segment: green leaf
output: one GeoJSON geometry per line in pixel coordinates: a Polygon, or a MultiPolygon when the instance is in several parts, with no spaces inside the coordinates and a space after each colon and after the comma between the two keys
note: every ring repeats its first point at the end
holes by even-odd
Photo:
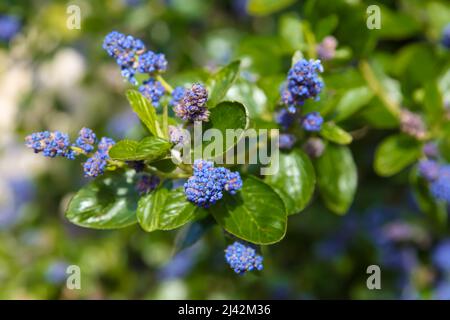
{"type": "Polygon", "coordinates": [[[413,138],[403,134],[396,135],[393,135],[385,139],[378,147],[375,153],[374,168],[377,174],[381,176],[391,176],[399,172],[403,169],[417,160],[421,154],[421,143],[413,138]]]}
{"type": "Polygon", "coordinates": [[[199,217],[203,210],[202,210],[186,200],[186,197],[182,188],[178,188],[173,190],[169,190],[164,188],[159,188],[154,191],[142,197],[139,201],[137,211],[137,218],[141,226],[145,231],[150,232],[157,230],[171,230],[179,227],[199,217]]]}
{"type": "Polygon", "coordinates": [[[138,198],[135,188],[133,170],[121,175],[113,174],[106,174],[94,180],[79,190],[69,203],[68,208],[65,214],[68,220],[77,225],[84,227],[96,229],[113,229],[122,228],[136,223],[136,209],[138,198]]]}
{"type": "Polygon", "coordinates": [[[328,140],[336,143],[345,145],[346,144],[350,144],[352,141],[352,136],[344,130],[332,122],[327,122],[322,125],[321,131],[319,133],[321,136],[328,140]]]}
{"type": "Polygon", "coordinates": [[[110,149],[109,154],[112,159],[125,161],[136,160],[141,160],[154,161],[162,158],[166,156],[172,145],[167,141],[163,139],[154,136],[150,136],[143,139],[139,142],[134,141],[130,140],[123,140],[118,142],[110,149]]]}
{"type": "Polygon", "coordinates": [[[313,166],[308,156],[300,150],[295,150],[288,154],[281,153],[279,157],[279,168],[276,174],[266,176],[265,180],[280,196],[284,202],[288,214],[294,214],[303,210],[310,200],[314,192],[316,179],[313,166]]]}
{"type": "Polygon", "coordinates": [[[437,83],[433,82],[430,82],[425,85],[425,92],[424,109],[426,113],[427,122],[432,126],[435,126],[440,123],[443,118],[444,108],[444,99],[442,96],[437,83]]]}
{"type": "Polygon", "coordinates": [[[334,121],[338,122],[346,119],[358,111],[364,106],[368,104],[373,97],[372,91],[365,86],[362,87],[354,88],[347,91],[342,97],[338,103],[335,109],[336,117],[335,115],[334,121]]]}
{"type": "Polygon", "coordinates": [[[350,149],[345,146],[340,146],[328,144],[322,156],[316,161],[316,168],[318,187],[322,198],[325,204],[329,209],[338,214],[343,214],[347,212],[353,200],[357,186],[357,170],[350,149]]]}
{"type": "Polygon", "coordinates": [[[227,92],[232,85],[236,79],[239,72],[240,65],[240,61],[234,61],[229,64],[218,71],[210,80],[209,87],[211,88],[209,92],[208,103],[208,108],[211,109],[215,107],[225,96],[227,92]]]}
{"type": "MultiPolygon", "coordinates": [[[[227,101],[223,101],[210,111],[209,121],[203,125],[204,132],[210,129],[218,129],[223,140],[222,150],[211,150],[211,159],[222,155],[226,153],[226,151],[233,147],[236,144],[228,141],[226,133],[227,130],[236,130],[241,129],[241,134],[239,134],[235,142],[237,143],[244,134],[244,130],[248,128],[248,115],[245,107],[241,102],[227,101]]],[[[210,145],[215,146],[215,139],[213,135],[210,141],[203,141],[203,150],[210,145]]]]}
{"type": "Polygon", "coordinates": [[[175,237],[174,253],[179,252],[195,244],[212,226],[216,225],[215,220],[209,214],[206,218],[190,223],[183,227],[177,234],[176,239],[175,237]]]}
{"type": "Polygon", "coordinates": [[[259,87],[255,84],[244,80],[239,79],[229,90],[225,98],[232,101],[238,101],[244,104],[248,111],[250,117],[255,118],[260,116],[265,112],[265,108],[268,100],[266,95],[264,91],[259,87]]]}
{"type": "Polygon", "coordinates": [[[112,159],[119,160],[136,160],[135,158],[135,154],[137,146],[138,146],[139,142],[132,140],[121,140],[116,143],[109,151],[109,155],[112,159]]]}
{"type": "Polygon", "coordinates": [[[249,0],[247,3],[247,10],[249,14],[254,15],[260,16],[269,15],[285,8],[294,3],[297,0],[249,0]]]}
{"type": "Polygon", "coordinates": [[[304,44],[303,34],[302,29],[302,24],[299,18],[292,14],[288,14],[281,17],[280,22],[279,30],[280,36],[284,42],[287,46],[287,49],[291,52],[295,50],[300,50],[304,44]]]}
{"type": "Polygon", "coordinates": [[[219,224],[228,232],[242,239],[256,244],[265,245],[274,243],[280,241],[285,235],[287,223],[287,217],[283,201],[280,197],[271,187],[260,180],[254,177],[249,176],[244,179],[242,189],[235,195],[224,194],[224,197],[213,206],[209,210],[219,224]]]}
{"type": "Polygon", "coordinates": [[[126,95],[130,103],[133,110],[138,116],[148,129],[152,135],[156,136],[163,137],[163,134],[160,128],[159,124],[157,120],[155,109],[151,104],[149,100],[144,97],[141,93],[135,90],[128,90],[126,95]]]}

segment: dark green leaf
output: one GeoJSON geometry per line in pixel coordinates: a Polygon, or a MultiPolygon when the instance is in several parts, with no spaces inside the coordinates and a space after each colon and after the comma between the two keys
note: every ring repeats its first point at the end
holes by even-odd
{"type": "Polygon", "coordinates": [[[65,215],[74,224],[84,227],[98,229],[113,229],[122,228],[136,223],[136,209],[138,198],[135,188],[133,171],[130,171],[125,174],[121,175],[106,174],[96,179],[80,189],[77,193],[71,200],[65,215]]]}
{"type": "Polygon", "coordinates": [[[137,211],[137,218],[141,226],[145,231],[149,232],[157,230],[171,230],[179,227],[190,221],[198,218],[202,210],[198,208],[186,200],[186,197],[182,188],[171,190],[160,188],[142,197],[139,201],[137,211]]]}
{"type": "Polygon", "coordinates": [[[344,144],[342,145],[348,144],[352,142],[352,136],[344,130],[332,122],[327,122],[322,125],[321,131],[319,132],[321,136],[328,140],[339,144],[344,144]]]}
{"type": "Polygon", "coordinates": [[[234,61],[229,64],[218,71],[211,79],[209,84],[210,90],[208,100],[208,104],[209,110],[213,108],[223,99],[227,92],[234,82],[239,72],[240,61],[234,61]]]}
{"type": "Polygon", "coordinates": [[[215,223],[214,219],[209,215],[206,218],[190,223],[183,227],[177,234],[175,241],[174,249],[174,253],[181,251],[191,246],[197,242],[215,223]]]}
{"type": "Polygon", "coordinates": [[[323,155],[317,161],[316,165],[318,186],[322,198],[326,206],[335,213],[342,214],[347,212],[353,200],[357,186],[357,170],[350,149],[344,146],[339,146],[332,144],[328,144],[323,155]]]}
{"type": "Polygon", "coordinates": [[[172,145],[167,141],[163,139],[154,136],[150,136],[143,139],[139,142],[134,141],[130,140],[124,140],[120,141],[113,146],[109,152],[109,154],[112,159],[125,161],[136,160],[141,160],[154,161],[162,158],[166,156],[172,145]]]}
{"type": "Polygon", "coordinates": [[[365,86],[361,87],[348,90],[342,97],[337,105],[335,109],[336,117],[335,115],[334,121],[338,122],[344,120],[348,118],[364,106],[372,99],[373,95],[372,91],[365,86]]]}
{"type": "Polygon", "coordinates": [[[219,224],[227,231],[237,237],[256,244],[266,245],[280,241],[285,235],[287,223],[287,217],[283,201],[280,197],[271,187],[255,177],[246,177],[243,182],[243,188],[234,196],[226,194],[216,205],[212,206],[209,210],[219,224]]]}
{"type": "Polygon", "coordinates": [[[288,154],[281,153],[279,159],[279,168],[276,174],[266,176],[265,180],[280,196],[284,202],[288,214],[294,214],[303,210],[310,200],[314,191],[316,179],[314,169],[308,156],[303,152],[299,150],[295,150],[288,154]]]}
{"type": "Polygon", "coordinates": [[[261,16],[268,15],[274,13],[283,9],[294,3],[297,0],[249,0],[247,3],[247,9],[249,14],[261,16]]]}
{"type": "MultiPolygon", "coordinates": [[[[216,129],[220,131],[223,141],[222,150],[211,150],[212,158],[222,155],[237,143],[244,133],[244,131],[248,126],[248,117],[246,108],[240,102],[224,101],[217,105],[214,109],[211,110],[209,120],[203,127],[204,131],[211,129],[216,129]],[[241,128],[241,133],[237,138],[235,142],[229,141],[231,139],[226,139],[227,134],[226,133],[227,130],[237,130],[241,128]]],[[[214,146],[216,145],[214,136],[212,136],[210,141],[203,141],[203,151],[208,145],[214,146]]]]}
{"type": "Polygon", "coordinates": [[[154,108],[151,104],[149,100],[144,97],[140,92],[133,90],[128,90],[126,95],[130,103],[133,110],[138,116],[148,129],[154,136],[158,136],[162,137],[163,135],[156,117],[156,113],[154,108]]]}
{"type": "Polygon", "coordinates": [[[382,176],[390,176],[399,172],[403,169],[417,160],[421,154],[421,143],[413,138],[403,134],[394,135],[387,138],[379,145],[375,153],[374,168],[377,173],[382,176]]]}

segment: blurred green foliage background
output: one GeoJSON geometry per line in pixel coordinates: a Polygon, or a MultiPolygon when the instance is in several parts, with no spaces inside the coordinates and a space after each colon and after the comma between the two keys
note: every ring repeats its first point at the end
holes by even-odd
{"type": "MultiPolygon", "coordinates": [[[[218,226],[209,229],[201,241],[175,255],[176,232],[146,233],[136,226],[114,231],[87,230],[69,224],[62,214],[72,194],[89,180],[82,177],[80,163],[40,157],[25,149],[23,139],[27,133],[43,130],[60,130],[75,135],[83,125],[116,139],[142,136],[143,128],[128,106],[124,93],[128,85],[122,79],[118,68],[101,47],[104,36],[114,29],[140,38],[153,50],[165,53],[169,62],[168,79],[175,84],[205,79],[207,73],[237,58],[242,59],[241,77],[228,93],[230,97],[244,102],[252,115],[269,122],[279,97],[279,88],[290,66],[292,54],[297,50],[314,57],[316,45],[328,34],[339,40],[335,59],[325,62],[325,98],[318,102],[325,114],[347,91],[367,85],[358,66],[361,59],[367,59],[390,79],[389,86],[392,95],[401,94],[403,106],[420,111],[424,85],[429,82],[450,83],[449,56],[439,42],[444,26],[450,22],[450,4],[446,1],[400,0],[396,1],[326,0],[176,0],[24,1],[2,0],[0,14],[14,16],[20,21],[20,31],[0,45],[0,298],[7,299],[245,299],[390,298],[421,299],[438,298],[438,288],[450,297],[450,279],[432,263],[435,247],[450,235],[447,221],[422,213],[417,206],[409,188],[407,171],[388,179],[379,177],[372,170],[373,152],[381,139],[396,130],[398,123],[380,105],[379,98],[361,96],[363,108],[353,117],[340,123],[346,130],[360,132],[365,138],[351,144],[359,174],[359,185],[354,205],[346,216],[336,216],[317,201],[300,214],[291,217],[284,241],[263,249],[265,268],[263,272],[242,277],[234,274],[223,261],[224,235],[218,226]],[[65,266],[73,264],[81,267],[81,290],[68,290],[65,285],[65,266]],[[368,290],[366,268],[372,264],[380,265],[382,272],[382,290],[368,290]],[[367,7],[375,3],[381,7],[382,26],[379,31],[366,28],[367,7]],[[70,3],[81,8],[81,29],[69,30],[66,25],[70,3]]],[[[450,102],[450,91],[448,85],[442,92],[450,102]]],[[[450,150],[445,156],[450,160],[450,150]]]]}

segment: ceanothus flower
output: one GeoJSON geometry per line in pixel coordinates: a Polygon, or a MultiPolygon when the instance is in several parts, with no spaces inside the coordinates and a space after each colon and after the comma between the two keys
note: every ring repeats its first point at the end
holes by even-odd
{"type": "Polygon", "coordinates": [[[185,92],[185,88],[181,86],[176,86],[178,87],[175,87],[172,93],[172,98],[169,103],[169,105],[173,107],[175,106],[180,102],[183,97],[185,92]]]}
{"type": "Polygon", "coordinates": [[[425,144],[422,150],[425,155],[430,158],[435,158],[439,156],[439,150],[437,144],[433,142],[429,142],[425,144]]]}
{"type": "Polygon", "coordinates": [[[96,136],[92,129],[86,128],[82,128],[79,132],[78,138],[77,138],[75,143],[74,146],[79,148],[83,150],[85,153],[89,153],[93,151],[94,149],[94,145],[96,142],[96,136]]]}
{"type": "Polygon", "coordinates": [[[438,176],[439,175],[440,167],[438,163],[436,161],[432,160],[421,160],[418,165],[418,169],[420,176],[430,181],[431,181],[435,180],[438,176]]]}
{"type": "Polygon", "coordinates": [[[177,116],[182,119],[193,122],[194,121],[208,121],[209,116],[209,112],[206,106],[206,104],[208,97],[208,93],[205,87],[198,83],[194,83],[191,89],[186,90],[181,100],[178,104],[174,106],[174,111],[177,116]]]}
{"type": "Polygon", "coordinates": [[[249,246],[247,246],[239,242],[234,242],[233,244],[228,246],[225,251],[225,257],[226,261],[235,272],[236,273],[242,275],[249,271],[256,270],[263,270],[263,257],[257,254],[255,249],[249,246]]]}
{"type": "Polygon", "coordinates": [[[190,136],[188,131],[181,126],[176,126],[170,125],[168,126],[169,136],[169,141],[174,144],[176,145],[180,144],[184,144],[189,141],[190,136]]]}
{"type": "Polygon", "coordinates": [[[155,72],[161,73],[166,71],[167,67],[167,61],[164,54],[160,53],[155,53],[151,51],[148,51],[139,56],[138,63],[138,68],[137,68],[140,73],[157,73],[155,72]]]}
{"type": "Polygon", "coordinates": [[[237,191],[241,189],[243,185],[243,183],[240,175],[239,172],[232,172],[226,169],[227,171],[225,179],[226,181],[224,187],[225,190],[231,194],[234,195],[238,192],[237,191]]]}
{"type": "Polygon", "coordinates": [[[202,160],[195,160],[193,167],[193,174],[184,185],[185,194],[188,201],[189,201],[200,207],[207,208],[214,204],[223,197],[223,189],[233,195],[242,187],[242,181],[238,172],[234,172],[222,167],[215,167],[213,162],[202,160]]]}
{"type": "Polygon", "coordinates": [[[284,133],[279,135],[279,145],[280,149],[291,149],[295,143],[296,141],[296,137],[293,135],[284,133]]]}
{"type": "Polygon", "coordinates": [[[96,177],[103,174],[107,165],[107,161],[110,157],[108,155],[97,151],[89,158],[87,160],[83,165],[83,169],[86,177],[96,177]]]}
{"type": "Polygon", "coordinates": [[[291,112],[287,109],[283,108],[276,113],[275,118],[276,123],[280,125],[282,129],[286,130],[291,126],[295,119],[295,112],[293,113],[291,112]]]}
{"type": "Polygon", "coordinates": [[[431,193],[435,198],[439,200],[443,200],[447,202],[450,202],[450,165],[440,166],[438,177],[431,183],[430,189],[431,193]]]}
{"type": "Polygon", "coordinates": [[[326,36],[322,41],[317,47],[317,53],[321,59],[325,61],[327,60],[331,60],[335,57],[337,44],[337,39],[333,36],[326,36]]]}
{"type": "Polygon", "coordinates": [[[165,91],[165,90],[162,84],[158,81],[152,78],[149,79],[145,81],[144,81],[142,85],[138,89],[145,97],[151,101],[154,107],[158,107],[159,105],[160,98],[164,95],[165,91]]]}
{"type": "Polygon", "coordinates": [[[102,137],[98,143],[97,150],[83,165],[85,176],[90,177],[96,177],[103,174],[110,158],[109,155],[109,149],[116,143],[113,139],[106,137],[102,137]]]}
{"type": "Polygon", "coordinates": [[[444,47],[448,49],[450,49],[450,23],[448,23],[444,29],[442,35],[441,42],[444,47]]]}
{"type": "Polygon", "coordinates": [[[433,264],[441,270],[445,272],[450,272],[450,239],[446,239],[438,243],[436,247],[433,252],[432,257],[433,264]]]}
{"type": "Polygon", "coordinates": [[[318,158],[322,155],[325,148],[325,146],[321,138],[315,137],[310,137],[305,143],[303,146],[303,150],[311,157],[314,158],[318,158]]]}
{"type": "Polygon", "coordinates": [[[289,110],[295,110],[295,107],[303,105],[306,100],[311,98],[316,100],[320,98],[318,96],[324,85],[318,75],[319,72],[323,72],[323,68],[320,60],[311,60],[301,59],[289,70],[286,84],[282,91],[282,101],[288,106],[289,110]]]}
{"type": "Polygon", "coordinates": [[[136,184],[136,189],[140,195],[143,195],[148,193],[152,191],[157,188],[160,182],[160,178],[158,176],[154,175],[143,175],[138,178],[138,180],[136,184]]]}
{"type": "Polygon", "coordinates": [[[129,80],[132,84],[136,85],[137,81],[134,76],[135,75],[138,63],[138,57],[145,52],[145,45],[140,39],[136,39],[130,35],[125,35],[117,31],[113,31],[104,38],[103,47],[111,57],[115,59],[117,64],[121,67],[121,72],[123,76],[129,80]]]}
{"type": "Polygon", "coordinates": [[[10,15],[0,15],[0,41],[4,41],[7,42],[11,40],[20,30],[21,28],[21,24],[19,20],[16,16],[10,15]]]}
{"type": "Polygon", "coordinates": [[[104,154],[108,154],[108,153],[111,148],[115,143],[116,142],[112,139],[108,137],[102,137],[99,142],[98,145],[98,151],[104,154]]]}
{"type": "Polygon", "coordinates": [[[323,118],[321,116],[319,112],[312,112],[307,114],[306,114],[302,121],[302,125],[303,127],[306,131],[320,131],[323,122],[323,118]]]}
{"type": "Polygon", "coordinates": [[[48,131],[41,132],[37,132],[27,136],[25,139],[25,145],[30,148],[34,150],[35,153],[43,152],[44,156],[53,158],[57,156],[65,157],[69,159],[74,159],[74,153],[70,146],[70,141],[68,135],[59,131],[50,132],[48,131]]]}

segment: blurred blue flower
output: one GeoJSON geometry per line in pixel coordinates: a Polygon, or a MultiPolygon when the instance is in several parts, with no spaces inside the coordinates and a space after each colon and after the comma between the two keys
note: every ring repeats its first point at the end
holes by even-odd
{"type": "Polygon", "coordinates": [[[18,222],[21,218],[20,209],[25,205],[34,199],[35,195],[35,186],[33,182],[30,178],[24,176],[19,178],[9,179],[5,179],[5,187],[9,189],[10,195],[6,197],[0,203],[0,229],[5,229],[10,227],[18,222]]]}
{"type": "Polygon", "coordinates": [[[201,250],[201,243],[199,242],[194,245],[179,252],[165,265],[157,272],[157,278],[161,280],[168,280],[178,278],[182,278],[186,276],[190,272],[197,261],[197,259],[201,250]]]}
{"type": "Polygon", "coordinates": [[[67,276],[66,271],[69,264],[63,261],[59,260],[51,263],[48,267],[45,273],[45,277],[48,282],[54,284],[58,284],[62,283],[66,280],[67,276]]]}
{"type": "Polygon", "coordinates": [[[19,19],[15,16],[11,15],[0,15],[0,41],[8,42],[9,41],[19,32],[21,28],[21,24],[19,19]]]}
{"type": "Polygon", "coordinates": [[[434,250],[432,254],[432,261],[434,265],[442,271],[446,272],[450,272],[450,238],[447,238],[438,243],[434,250]]]}

